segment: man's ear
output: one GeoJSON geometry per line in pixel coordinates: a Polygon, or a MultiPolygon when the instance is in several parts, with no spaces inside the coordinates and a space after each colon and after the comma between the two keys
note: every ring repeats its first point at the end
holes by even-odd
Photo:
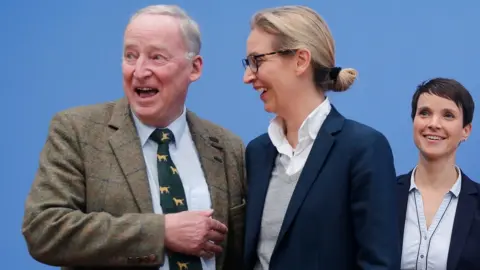
{"type": "Polygon", "coordinates": [[[203,65],[203,58],[199,55],[195,55],[191,61],[192,69],[192,71],[190,75],[190,79],[192,82],[198,80],[200,77],[202,73],[203,65]]]}

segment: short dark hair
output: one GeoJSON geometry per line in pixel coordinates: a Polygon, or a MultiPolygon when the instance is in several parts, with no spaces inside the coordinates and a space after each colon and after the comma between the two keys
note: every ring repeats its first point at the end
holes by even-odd
{"type": "Polygon", "coordinates": [[[463,125],[464,127],[471,123],[473,119],[474,109],[475,105],[472,97],[469,91],[459,82],[453,79],[445,78],[436,78],[429,80],[425,81],[418,85],[416,90],[412,98],[411,105],[411,116],[413,121],[416,114],[418,99],[423,93],[427,93],[451,100],[462,110],[463,114],[463,125]]]}

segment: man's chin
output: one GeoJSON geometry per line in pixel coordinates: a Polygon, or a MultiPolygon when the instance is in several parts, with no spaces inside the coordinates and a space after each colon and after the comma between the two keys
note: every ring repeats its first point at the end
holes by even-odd
{"type": "Polygon", "coordinates": [[[160,115],[160,111],[159,109],[152,106],[141,106],[135,105],[137,106],[132,106],[132,111],[141,122],[147,125],[153,125],[160,115]]]}

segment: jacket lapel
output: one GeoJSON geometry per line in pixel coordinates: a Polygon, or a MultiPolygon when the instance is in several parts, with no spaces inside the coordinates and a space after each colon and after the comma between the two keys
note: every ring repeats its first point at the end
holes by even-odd
{"type": "Polygon", "coordinates": [[[408,196],[409,192],[411,175],[413,170],[408,173],[402,176],[397,180],[397,206],[399,218],[398,219],[398,225],[400,241],[400,251],[403,246],[403,238],[405,223],[407,206],[408,202],[408,196]]]}
{"type": "Polygon", "coordinates": [[[264,148],[256,151],[254,159],[249,161],[247,174],[248,182],[256,188],[252,188],[248,187],[246,233],[245,237],[246,237],[245,245],[246,255],[253,253],[257,246],[260,231],[263,212],[266,197],[272,171],[274,167],[276,157],[278,153],[276,149],[267,136],[265,141],[264,148]]]}
{"type": "Polygon", "coordinates": [[[229,208],[228,199],[228,190],[224,160],[223,161],[224,151],[222,144],[219,137],[207,130],[201,122],[202,120],[196,116],[193,112],[187,111],[186,117],[190,132],[198,153],[200,162],[203,170],[210,193],[212,205],[213,210],[214,208],[213,218],[228,226],[228,212],[229,208]]]}
{"type": "Polygon", "coordinates": [[[470,180],[462,171],[462,184],[455,216],[447,263],[447,270],[455,270],[470,230],[471,225],[477,205],[475,196],[478,192],[472,180],[470,180]]]}
{"type": "MultiPolygon", "coordinates": [[[[109,141],[109,142],[114,153],[131,189],[141,213],[150,213],[154,211],[147,179],[146,167],[143,156],[140,140],[137,134],[134,122],[130,114],[130,110],[126,99],[122,99],[115,105],[112,117],[109,123],[109,127],[115,130],[109,141]]],[[[223,161],[223,148],[219,139],[213,135],[210,135],[200,122],[201,120],[191,112],[187,110],[187,121],[193,140],[195,144],[211,195],[212,206],[214,210],[214,218],[225,224],[228,224],[228,204],[223,203],[228,200],[227,193],[227,184],[223,161]]]]}
{"type": "Polygon", "coordinates": [[[312,185],[316,180],[322,168],[335,141],[334,134],[341,130],[345,119],[340,115],[333,105],[331,111],[322,126],[315,140],[310,153],[291,198],[276,244],[274,251],[279,245],[292,223],[306,196],[312,185]]]}
{"type": "Polygon", "coordinates": [[[135,199],[137,205],[141,213],[153,213],[153,207],[148,180],[145,163],[141,146],[140,140],[137,134],[135,125],[132,118],[128,104],[125,98],[118,101],[115,105],[111,119],[108,125],[115,131],[109,140],[110,145],[124,174],[135,199]]]}

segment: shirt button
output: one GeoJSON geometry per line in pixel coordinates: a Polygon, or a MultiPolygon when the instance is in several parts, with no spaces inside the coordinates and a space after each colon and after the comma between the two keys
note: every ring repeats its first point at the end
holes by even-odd
{"type": "Polygon", "coordinates": [[[424,240],[427,240],[427,236],[424,236],[424,240]]]}
{"type": "Polygon", "coordinates": [[[424,257],[424,255],[419,256],[423,259],[424,257]]]}

